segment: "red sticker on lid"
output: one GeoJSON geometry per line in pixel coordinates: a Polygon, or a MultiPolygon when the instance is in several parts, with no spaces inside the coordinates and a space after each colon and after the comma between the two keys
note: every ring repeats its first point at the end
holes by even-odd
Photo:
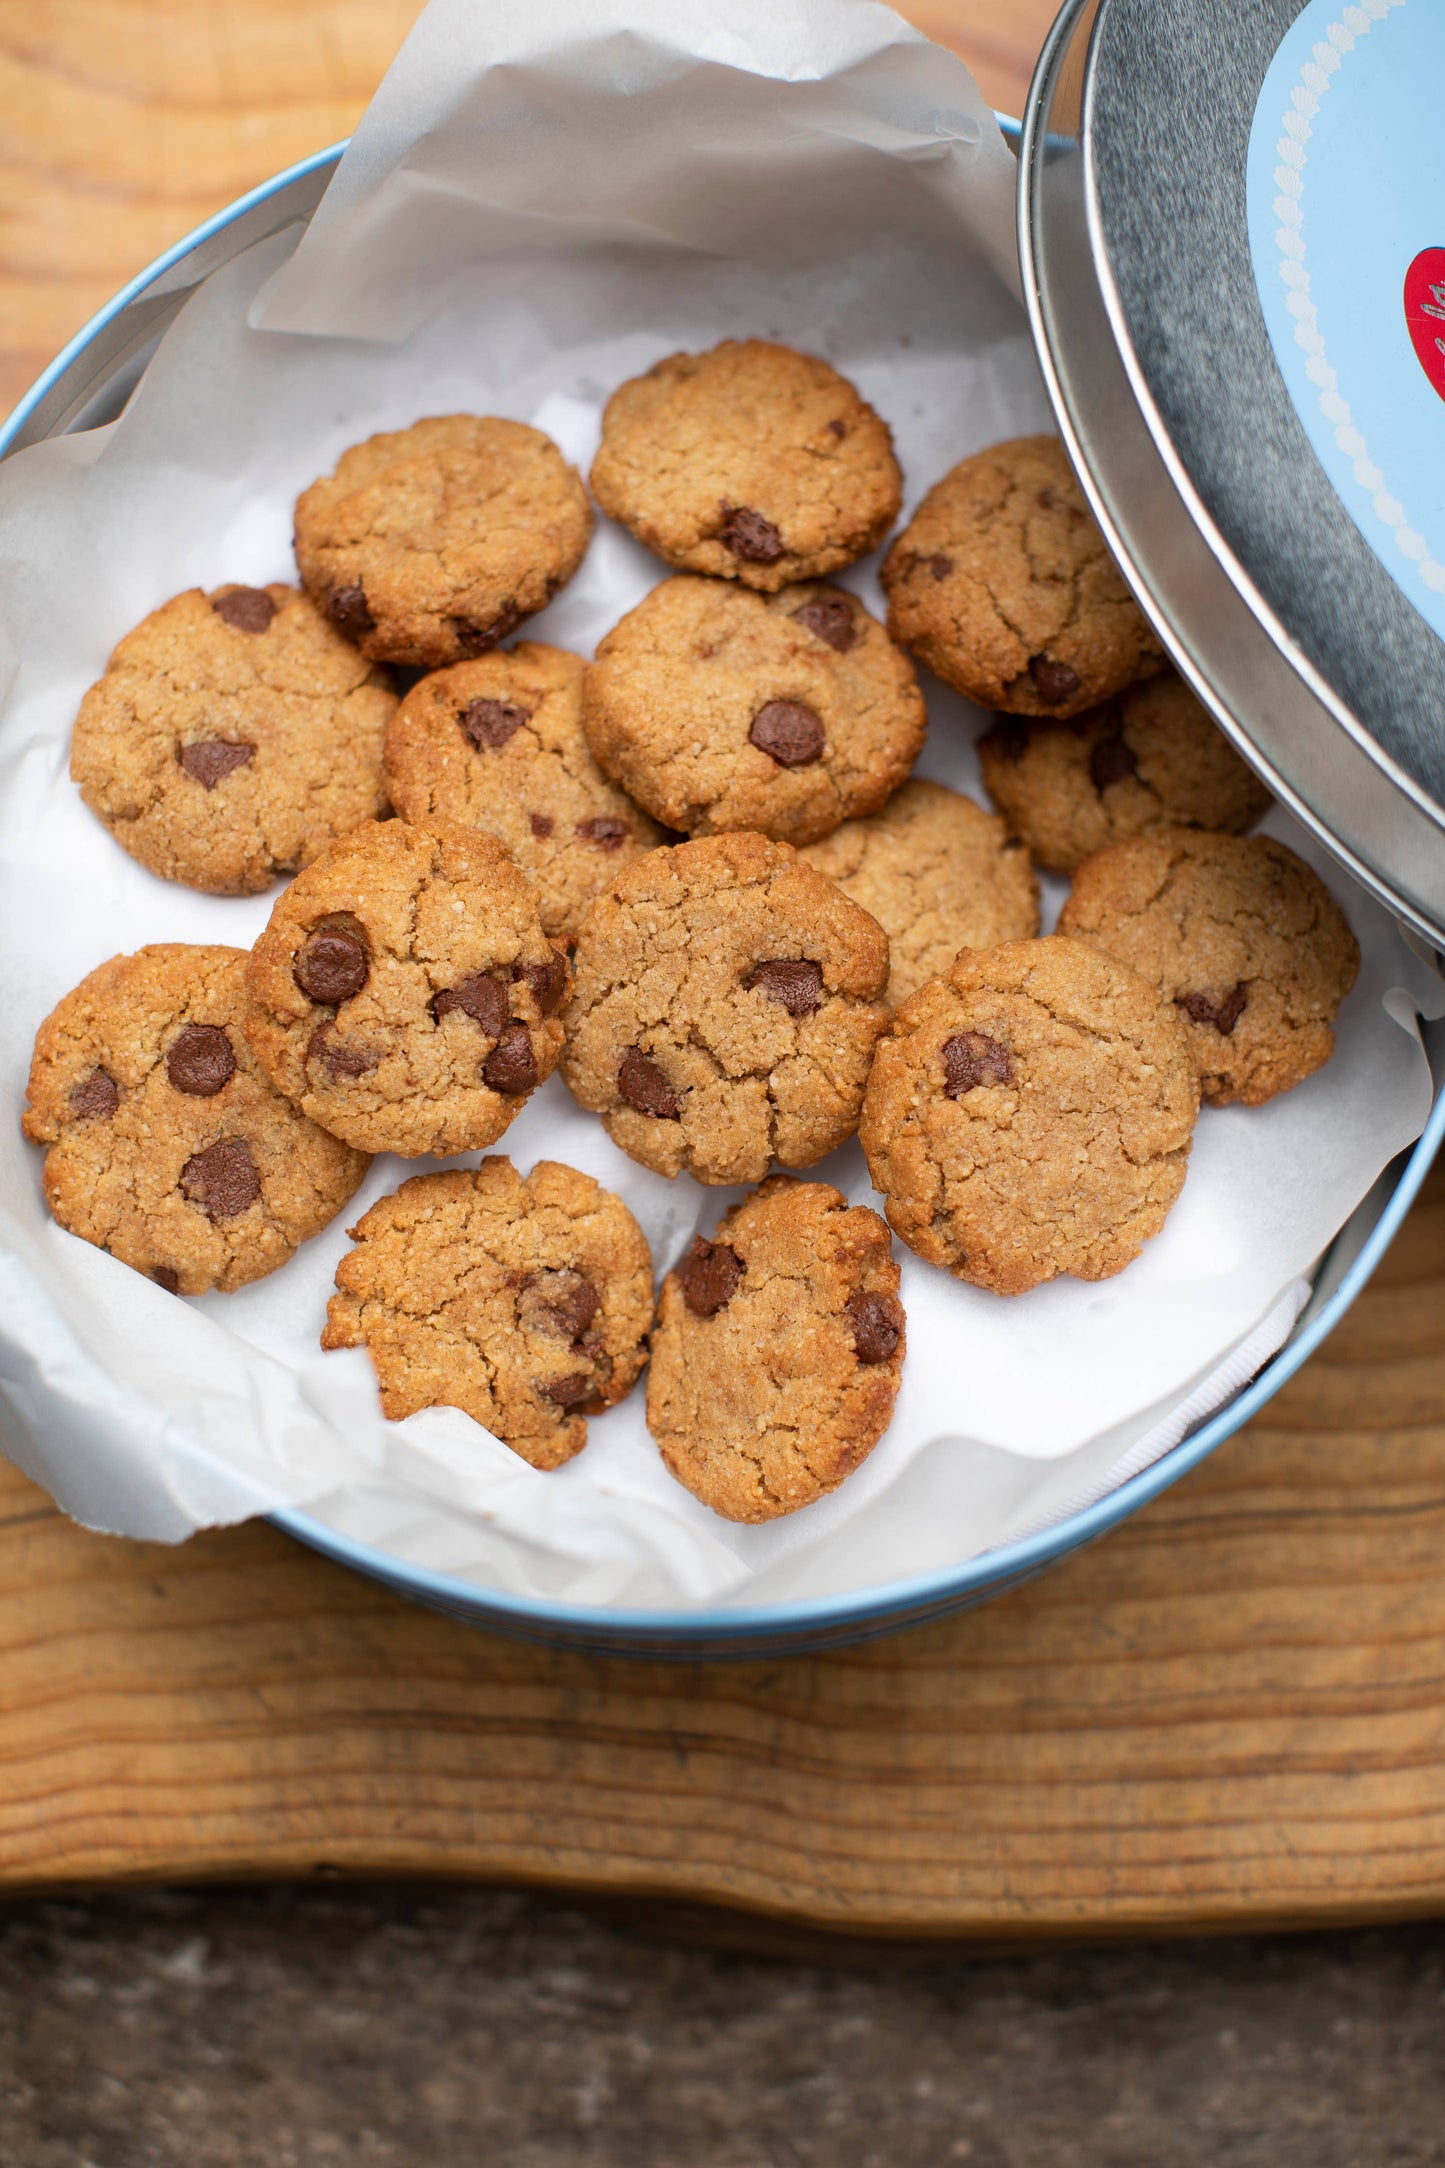
{"type": "Polygon", "coordinates": [[[1409,267],[1404,285],[1404,305],[1407,325],[1416,354],[1428,379],[1441,398],[1445,400],[1445,248],[1435,247],[1421,251],[1409,267]]]}

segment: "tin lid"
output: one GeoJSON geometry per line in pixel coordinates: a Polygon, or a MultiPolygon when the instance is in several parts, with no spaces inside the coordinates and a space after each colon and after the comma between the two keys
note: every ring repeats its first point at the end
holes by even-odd
{"type": "Polygon", "coordinates": [[[1378,894],[1433,942],[1445,945],[1445,136],[1437,107],[1445,70],[1445,10],[1433,0],[1264,0],[1225,10],[1214,0],[1068,0],[1044,50],[1031,92],[1020,156],[1020,249],[1026,297],[1051,399],[1085,489],[1132,585],[1182,672],[1277,794],[1378,894]]]}

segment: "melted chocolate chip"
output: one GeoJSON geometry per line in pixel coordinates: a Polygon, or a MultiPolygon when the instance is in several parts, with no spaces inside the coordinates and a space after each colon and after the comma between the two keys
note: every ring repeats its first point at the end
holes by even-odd
{"type": "Polygon", "coordinates": [[[833,417],[826,425],[830,433],[840,439],[846,434],[846,423],[841,417],[833,417]]]}
{"type": "Polygon", "coordinates": [[[174,1089],[190,1096],[211,1097],[220,1092],[235,1074],[236,1060],[228,1034],[223,1027],[194,1023],[185,1025],[171,1045],[166,1056],[167,1077],[174,1089]]]}
{"type": "Polygon", "coordinates": [[[345,635],[356,640],[375,629],[375,622],[361,582],[357,582],[332,591],[328,600],[328,612],[332,620],[345,635]]]}
{"type": "Polygon", "coordinates": [[[1047,706],[1059,706],[1077,694],[1082,682],[1076,670],[1069,664],[1038,655],[1029,662],[1028,673],[1040,700],[1047,706]]]}
{"type": "Polygon", "coordinates": [[[575,1373],[552,1381],[541,1388],[543,1397],[560,1407],[568,1408],[586,1399],[596,1391],[592,1377],[587,1373],[575,1373]]]}
{"type": "Polygon", "coordinates": [[[72,1116],[77,1119],[108,1119],[114,1115],[119,1102],[119,1090],[115,1081],[105,1069],[98,1067],[76,1083],[69,1096],[69,1105],[72,1116]]]}
{"type": "Polygon", "coordinates": [[[354,1078],[368,1073],[378,1065],[380,1052],[367,1046],[350,1045],[337,1040],[335,1023],[327,1020],[312,1034],[306,1049],[306,1058],[311,1061],[319,1061],[334,1079],[343,1077],[354,1078]]]}
{"type": "Polygon", "coordinates": [[[582,1343],[601,1306],[601,1296],[593,1282],[581,1274],[569,1275],[571,1284],[563,1286],[560,1292],[543,1301],[542,1310],[550,1328],[575,1345],[582,1343]]]}
{"type": "Polygon", "coordinates": [[[794,621],[801,624],[817,638],[836,652],[846,653],[856,646],[860,636],[856,617],[852,605],[840,597],[819,596],[792,613],[794,621]]]}
{"type": "Polygon", "coordinates": [[[859,1293],[850,1297],[845,1307],[852,1331],[855,1349],[860,1362],[871,1365],[886,1361],[894,1352],[902,1332],[902,1313],[899,1304],[892,1297],[859,1293]]]}
{"type": "Polygon", "coordinates": [[[1099,793],[1137,773],[1138,758],[1121,731],[1099,740],[1090,751],[1089,772],[1094,787],[1099,793]]]}
{"type": "Polygon", "coordinates": [[[944,553],[936,553],[923,561],[935,582],[941,582],[954,571],[954,560],[944,553]]]}
{"type": "Polygon", "coordinates": [[[1229,994],[1219,999],[1203,993],[1188,993],[1177,997],[1177,1003],[1195,1023],[1211,1026],[1223,1036],[1231,1035],[1248,1002],[1248,989],[1244,983],[1238,983],[1229,994]]]}
{"type": "Polygon", "coordinates": [[[789,768],[810,764],[822,754],[825,741],[824,725],[816,713],[804,704],[789,700],[774,700],[766,704],[755,713],[749,732],[750,742],[780,765],[789,768]]]}
{"type": "Polygon", "coordinates": [[[727,1306],[746,1271],[745,1263],[727,1243],[711,1243],[698,1235],[693,1241],[690,1252],[678,1267],[678,1279],[687,1307],[696,1315],[709,1319],[727,1306]]]}
{"type": "Polygon", "coordinates": [[[820,1007],[823,996],[823,974],[821,966],[813,960],[789,959],[759,963],[748,976],[744,984],[784,1006],[793,1017],[801,1019],[811,1015],[820,1007]]]}
{"type": "Polygon", "coordinates": [[[500,1041],[507,1021],[508,1001],[505,985],[493,974],[478,974],[436,994],[431,1001],[432,1014],[438,1022],[449,1013],[460,1011],[479,1025],[488,1038],[500,1041]]]}
{"type": "Polygon", "coordinates": [[[179,1275],[172,1267],[158,1264],[150,1269],[149,1277],[166,1292],[176,1296],[179,1292],[179,1275]]]}
{"type": "Polygon", "coordinates": [[[483,1079],[490,1088],[504,1095],[520,1096],[531,1091],[537,1083],[537,1063],[531,1038],[526,1026],[518,1020],[506,1025],[497,1044],[485,1060],[482,1070],[483,1079]]]}
{"type": "Polygon", "coordinates": [[[276,614],[276,605],[264,589],[237,587],[211,601],[213,610],[229,627],[250,634],[265,633],[276,614]]]}
{"type": "Polygon", "coordinates": [[[366,984],[370,971],[369,943],[365,928],[351,913],[335,913],[324,916],[313,925],[296,957],[292,972],[296,984],[312,1001],[339,1005],[354,996],[366,984]]]}
{"type": "Polygon", "coordinates": [[[617,1089],[626,1103],[636,1111],[656,1119],[680,1120],[680,1105],[676,1094],[660,1066],[635,1046],[622,1057],[617,1076],[617,1089]]]}
{"type": "Polygon", "coordinates": [[[470,702],[458,715],[458,721],[465,736],[479,750],[501,748],[529,718],[530,711],[516,704],[488,698],[480,698],[470,702]]]}
{"type": "Polygon", "coordinates": [[[1023,718],[1000,716],[994,725],[979,742],[1003,759],[1013,764],[1021,762],[1030,744],[1031,734],[1028,722],[1023,718]]]}
{"type": "Polygon", "coordinates": [[[465,657],[474,657],[489,651],[510,634],[521,621],[521,612],[510,602],[492,620],[485,624],[460,616],[452,617],[451,622],[460,652],[465,657]]]}
{"type": "Polygon", "coordinates": [[[528,985],[542,1014],[553,1014],[561,1004],[567,990],[568,968],[565,957],[554,949],[548,962],[514,964],[512,978],[528,985]]]}
{"type": "Polygon", "coordinates": [[[212,739],[198,741],[179,747],[176,758],[183,771],[209,791],[233,772],[249,763],[255,755],[256,747],[248,742],[212,739]]]}
{"type": "Polygon", "coordinates": [[[942,1049],[946,1095],[955,1099],[979,1086],[1003,1085],[1014,1081],[1015,1067],[1010,1051],[997,1041],[976,1031],[966,1031],[947,1040],[942,1049]]]}
{"type": "Polygon", "coordinates": [[[235,1218],[259,1198],[261,1190],[260,1180],[248,1145],[242,1140],[220,1140],[189,1159],[181,1171],[181,1188],[188,1201],[200,1205],[212,1220],[235,1218]]]}
{"type": "Polygon", "coordinates": [[[531,829],[534,837],[540,840],[551,837],[555,827],[555,820],[551,817],[533,812],[529,817],[531,829]]]}
{"type": "Polygon", "coordinates": [[[624,819],[613,817],[595,817],[577,823],[576,833],[582,838],[609,852],[617,850],[627,838],[630,832],[628,824],[624,819]]]}
{"type": "Polygon", "coordinates": [[[777,562],[786,552],[778,527],[754,508],[730,506],[724,501],[720,508],[724,516],[718,537],[734,555],[746,561],[767,565],[777,562]]]}

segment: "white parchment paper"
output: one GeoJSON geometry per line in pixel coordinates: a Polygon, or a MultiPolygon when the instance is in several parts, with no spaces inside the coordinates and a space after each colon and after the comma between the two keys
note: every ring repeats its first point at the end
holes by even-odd
{"type": "MultiPolygon", "coordinates": [[[[546,7],[433,0],[382,89],[311,228],[263,242],[213,276],[186,308],[117,424],[25,451],[0,469],[0,1004],[0,1101],[18,1113],[33,1032],[58,997],[105,956],[155,940],[253,941],[271,899],[209,899],[152,878],[129,860],[83,808],[67,776],[68,732],[81,695],[124,630],[179,588],[289,577],[294,496],[356,439],[431,412],[492,411],[536,422],[585,468],[610,389],[666,352],[733,334],[773,334],[834,358],[893,424],[912,502],[962,453],[1048,422],[1012,280],[1012,164],[964,68],[867,0],[548,0],[546,7]]],[[[864,1467],[833,1498],[761,1530],[720,1523],[667,1476],[645,1431],[642,1394],[595,1422],[581,1459],[544,1477],[455,1410],[384,1424],[364,1353],[319,1354],[326,1298],[347,1239],[339,1222],[272,1278],[236,1295],[181,1303],[53,1225],[40,1198],[40,1155],[0,1123],[0,1382],[11,1454],[82,1520],[133,1535],[168,1538],[289,1501],[401,1556],[509,1591],[625,1605],[772,1602],[886,1582],[961,1559],[1143,1465],[1250,1377],[1289,1333],[1312,1265],[1382,1168],[1424,1125],[1432,1084],[1413,1017],[1440,989],[1379,909],[1277,813],[1269,824],[1324,871],[1354,923],[1365,957],[1329,1069],[1264,1110],[1204,1112],[1182,1201],[1137,1265],[1098,1287],[1063,1281],[1007,1303],[902,1257],[911,1349],[893,1428],[864,1467]]],[[[661,1179],[627,1161],[554,1078],[529,1104],[501,1145],[524,1170],[543,1155],[586,1169],[626,1198],[663,1267],[737,1195],[661,1179]]],[[[663,572],[625,533],[602,522],[582,572],[527,633],[586,652],[663,572]]],[[[932,682],[923,773],[977,793],[976,713],[932,682]]],[[[875,1201],[855,1145],[817,1170],[860,1201],[875,1201]]],[[[420,1164],[378,1158],[350,1219],[420,1164]]],[[[879,608],[875,563],[845,582],[879,608]]]]}

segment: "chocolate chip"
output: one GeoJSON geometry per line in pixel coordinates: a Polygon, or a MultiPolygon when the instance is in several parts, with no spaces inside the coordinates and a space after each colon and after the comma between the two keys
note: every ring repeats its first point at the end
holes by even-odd
{"type": "Polygon", "coordinates": [[[77,1119],[107,1119],[113,1116],[119,1103],[119,1089],[111,1075],[104,1068],[96,1068],[75,1084],[69,1096],[69,1105],[72,1116],[77,1119]]]}
{"type": "Polygon", "coordinates": [[[479,1025],[486,1036],[494,1040],[501,1040],[508,1013],[508,1000],[505,985],[493,974],[478,974],[436,994],[431,1000],[431,1011],[437,1022],[452,1011],[460,1011],[479,1025]]]}
{"type": "Polygon", "coordinates": [[[316,921],[296,957],[292,973],[297,986],[313,1001],[338,1005],[358,993],[370,977],[369,942],[365,927],[351,913],[332,913],[316,921]]]}
{"type": "Polygon", "coordinates": [[[179,1275],[173,1268],[163,1265],[151,1267],[149,1275],[153,1282],[170,1294],[175,1295],[179,1294],[179,1275]]]}
{"type": "Polygon", "coordinates": [[[680,1107],[678,1098],[661,1067],[635,1046],[622,1057],[617,1076],[617,1087],[623,1099],[636,1111],[656,1119],[680,1120],[680,1107]]]}
{"type": "Polygon", "coordinates": [[[842,418],[834,417],[826,425],[829,432],[840,439],[846,434],[846,423],[842,418]]]}
{"type": "Polygon", "coordinates": [[[572,1284],[564,1286],[561,1292],[543,1303],[543,1311],[552,1328],[575,1345],[581,1343],[601,1306],[601,1296],[595,1285],[582,1274],[569,1275],[572,1284]]]}
{"type": "Polygon", "coordinates": [[[209,791],[230,774],[252,760],[256,750],[254,745],[246,742],[211,739],[193,742],[178,748],[177,760],[182,769],[209,791]]]}
{"type": "Polygon", "coordinates": [[[690,1252],[678,1267],[678,1280],[687,1306],[696,1315],[706,1318],[714,1316],[729,1303],[746,1270],[744,1262],[727,1243],[711,1243],[698,1235],[693,1241],[690,1252]]]}
{"type": "Polygon", "coordinates": [[[551,836],[556,825],[552,817],[535,813],[529,816],[533,836],[538,839],[545,839],[551,836]]]}
{"type": "Polygon", "coordinates": [[[327,1021],[318,1027],[309,1040],[306,1051],[307,1060],[321,1062],[333,1078],[346,1077],[352,1078],[368,1073],[377,1066],[380,1056],[379,1051],[365,1046],[348,1045],[337,1040],[335,1022],[327,1021]]]}
{"type": "Polygon", "coordinates": [[[779,529],[761,513],[751,507],[732,507],[724,500],[720,507],[723,517],[719,538],[734,555],[746,561],[767,565],[777,562],[786,551],[779,529]]]}
{"type": "Polygon", "coordinates": [[[821,755],[825,740],[824,726],[816,713],[804,704],[790,700],[774,700],[766,704],[754,715],[749,732],[749,741],[782,766],[790,768],[811,763],[821,755]]]}
{"type": "Polygon", "coordinates": [[[1016,1073],[1013,1059],[1007,1048],[994,1039],[976,1031],[966,1031],[947,1040],[942,1049],[946,1096],[956,1099],[978,1086],[1003,1085],[1013,1081],[1016,1073]]]}
{"type": "Polygon", "coordinates": [[[450,620],[459,649],[464,657],[474,657],[489,651],[510,634],[521,621],[521,613],[513,604],[507,603],[490,622],[483,624],[465,617],[455,616],[450,620]]]}
{"type": "Polygon", "coordinates": [[[458,715],[458,721],[464,734],[476,749],[498,749],[507,743],[519,728],[529,720],[530,711],[516,704],[488,698],[479,698],[469,703],[458,715]]]}
{"type": "Polygon", "coordinates": [[[851,1327],[858,1360],[865,1364],[876,1364],[887,1360],[894,1352],[902,1332],[902,1310],[892,1297],[859,1293],[851,1296],[845,1306],[851,1327]]]}
{"type": "Polygon", "coordinates": [[[554,948],[549,961],[536,963],[518,963],[513,966],[513,979],[528,984],[542,1014],[551,1014],[560,1006],[567,990],[568,968],[565,957],[554,948]]]}
{"type": "Polygon", "coordinates": [[[525,1025],[518,1020],[506,1025],[497,1044],[485,1060],[482,1070],[483,1079],[490,1088],[504,1095],[520,1095],[530,1092],[537,1084],[537,1064],[531,1037],[525,1025]]]}
{"type": "Polygon", "coordinates": [[[1202,993],[1189,993],[1177,997],[1177,1003],[1195,1023],[1211,1026],[1223,1036],[1230,1036],[1248,1003],[1248,990],[1242,981],[1227,995],[1218,999],[1202,993]]]}
{"type": "Polygon", "coordinates": [[[560,1407],[567,1408],[590,1397],[595,1391],[593,1379],[588,1373],[575,1373],[549,1382],[541,1388],[543,1397],[560,1407]]]}
{"type": "Polygon", "coordinates": [[[1082,682],[1076,670],[1070,664],[1037,655],[1029,662],[1028,673],[1040,700],[1050,707],[1061,705],[1077,693],[1082,682]]]}
{"type": "Polygon", "coordinates": [[[220,1140],[189,1159],[181,1171],[181,1188],[188,1201],[200,1205],[213,1220],[234,1218],[250,1206],[261,1194],[260,1180],[247,1143],[239,1140],[220,1140]]]}
{"type": "Polygon", "coordinates": [[[937,553],[923,561],[935,581],[940,583],[954,571],[954,561],[944,553],[937,553]]]}
{"type": "Polygon", "coordinates": [[[361,582],[357,582],[332,591],[328,601],[328,611],[332,620],[346,636],[357,639],[375,629],[375,622],[361,582]]]}
{"type": "Polygon", "coordinates": [[[1021,762],[1032,740],[1028,721],[1015,717],[1001,716],[980,741],[981,746],[987,747],[1012,765],[1021,762]]]}
{"type": "Polygon", "coordinates": [[[853,607],[840,597],[816,597],[791,614],[794,619],[837,653],[847,653],[857,644],[860,636],[853,607]]]}
{"type": "Polygon", "coordinates": [[[230,627],[249,634],[265,633],[276,614],[276,605],[264,589],[237,587],[214,599],[211,605],[215,613],[230,627]]]}
{"type": "Polygon", "coordinates": [[[220,1092],[235,1074],[236,1062],[229,1036],[223,1027],[194,1023],[185,1025],[167,1050],[166,1063],[168,1079],[174,1089],[191,1096],[210,1097],[220,1092]]]}
{"type": "Polygon", "coordinates": [[[760,962],[744,981],[746,985],[785,1007],[793,1018],[807,1018],[821,1006],[823,992],[823,974],[821,966],[815,961],[800,959],[760,962]]]}
{"type": "Polygon", "coordinates": [[[1139,760],[1120,730],[1096,742],[1089,754],[1089,769],[1091,780],[1096,790],[1101,793],[1111,786],[1136,774],[1139,760]]]}

